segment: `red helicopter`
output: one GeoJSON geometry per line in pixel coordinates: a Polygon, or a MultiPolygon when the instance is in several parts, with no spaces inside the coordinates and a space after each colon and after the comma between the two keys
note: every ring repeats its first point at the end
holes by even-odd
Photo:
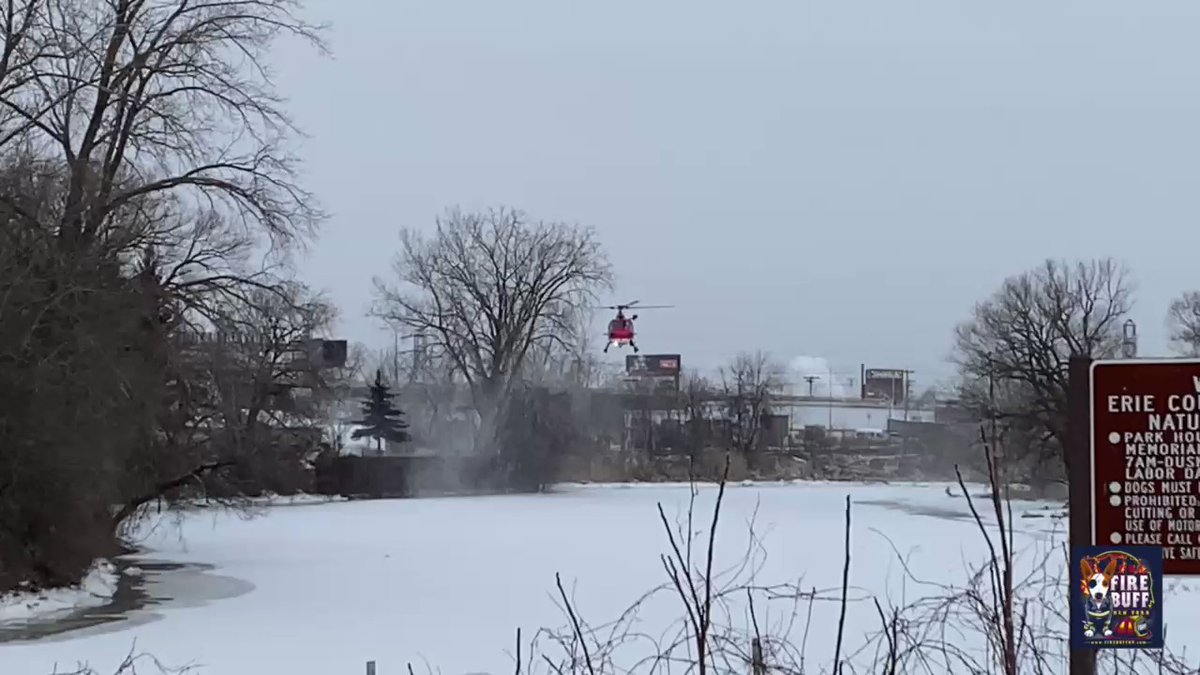
{"type": "Polygon", "coordinates": [[[655,309],[670,308],[670,305],[639,305],[636,300],[626,304],[599,307],[598,309],[612,309],[617,311],[615,318],[609,322],[607,332],[607,342],[603,352],[607,353],[612,346],[620,346],[629,345],[636,354],[639,350],[634,340],[635,336],[634,322],[639,316],[635,314],[626,318],[624,311],[631,308],[644,309],[655,309]]]}

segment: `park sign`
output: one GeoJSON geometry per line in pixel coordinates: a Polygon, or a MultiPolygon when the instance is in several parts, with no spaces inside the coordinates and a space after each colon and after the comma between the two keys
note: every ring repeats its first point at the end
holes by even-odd
{"type": "Polygon", "coordinates": [[[1103,546],[1161,546],[1163,571],[1167,575],[1200,575],[1200,360],[1187,359],[1092,361],[1090,377],[1091,439],[1091,496],[1092,544],[1103,546]]]}

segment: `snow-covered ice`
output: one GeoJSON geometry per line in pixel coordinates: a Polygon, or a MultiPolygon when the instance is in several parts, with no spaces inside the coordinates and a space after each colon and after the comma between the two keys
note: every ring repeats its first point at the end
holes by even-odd
{"type": "Polygon", "coordinates": [[[105,560],[96,560],[79,584],[73,587],[31,592],[10,593],[0,597],[0,625],[9,625],[39,620],[51,620],[56,617],[83,609],[102,606],[108,603],[116,592],[120,574],[112,562],[105,560]]]}
{"type": "MultiPolygon", "coordinates": [[[[210,602],[171,604],[139,610],[123,630],[80,631],[54,640],[0,644],[0,670],[6,675],[47,675],[55,664],[89,662],[102,673],[118,664],[134,645],[168,665],[195,665],[197,675],[356,675],[368,659],[377,661],[380,675],[432,668],[448,675],[472,672],[511,673],[514,633],[519,626],[527,642],[539,627],[561,627],[567,621],[553,599],[557,572],[581,615],[595,625],[614,619],[644,592],[667,580],[659,554],[669,551],[656,506],[661,502],[669,521],[685,513],[690,493],[687,485],[566,486],[553,494],[343,502],[295,508],[271,508],[253,520],[207,511],[184,518],[179,530],[158,527],[147,538],[150,559],[215,565],[215,572],[254,584],[249,593],[210,602]]],[[[945,484],[906,486],[807,483],[730,485],[723,508],[715,568],[727,569],[743,557],[751,541],[747,525],[751,520],[767,556],[755,574],[759,584],[801,581],[806,588],[837,589],[841,581],[845,497],[853,500],[851,599],[875,597],[898,604],[922,592],[904,575],[896,550],[916,576],[953,583],[964,579],[966,565],[983,561],[987,550],[962,498],[947,497],[945,484]]],[[[1046,504],[1014,504],[1018,547],[1027,562],[1056,554],[1064,522],[1050,517],[1020,518],[1023,511],[1046,515],[1046,504]]],[[[1198,638],[1200,603],[1183,585],[1174,584],[1166,601],[1167,641],[1176,650],[1198,638]]],[[[828,664],[835,640],[837,603],[817,602],[807,643],[810,663],[828,664]]],[[[677,601],[666,595],[643,608],[638,629],[653,634],[683,615],[677,601]]],[[[847,613],[847,647],[856,646],[880,621],[870,600],[852,603],[847,613]]],[[[716,489],[699,486],[696,530],[706,530],[716,489]]],[[[778,624],[790,610],[790,603],[762,601],[762,622],[778,624]]]]}

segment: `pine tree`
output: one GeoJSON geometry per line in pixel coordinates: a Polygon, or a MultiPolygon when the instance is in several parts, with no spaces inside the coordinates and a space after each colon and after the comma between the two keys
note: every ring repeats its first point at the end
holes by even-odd
{"type": "Polygon", "coordinates": [[[368,437],[376,440],[378,449],[381,455],[384,441],[405,442],[411,438],[407,431],[409,425],[404,419],[404,412],[393,405],[392,400],[395,396],[383,380],[381,371],[377,371],[374,383],[370,386],[368,397],[362,404],[362,419],[353,423],[361,427],[350,434],[353,439],[368,437]]]}

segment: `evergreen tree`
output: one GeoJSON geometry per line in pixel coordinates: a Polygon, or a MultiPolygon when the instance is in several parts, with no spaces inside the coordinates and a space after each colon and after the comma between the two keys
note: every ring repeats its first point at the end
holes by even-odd
{"type": "Polygon", "coordinates": [[[361,427],[355,430],[351,436],[354,440],[366,437],[376,439],[378,451],[382,454],[384,440],[396,442],[405,442],[411,438],[407,431],[409,425],[404,419],[404,412],[393,405],[392,400],[395,396],[383,380],[381,371],[377,370],[374,382],[370,387],[368,397],[362,404],[362,419],[353,423],[361,427]]]}

